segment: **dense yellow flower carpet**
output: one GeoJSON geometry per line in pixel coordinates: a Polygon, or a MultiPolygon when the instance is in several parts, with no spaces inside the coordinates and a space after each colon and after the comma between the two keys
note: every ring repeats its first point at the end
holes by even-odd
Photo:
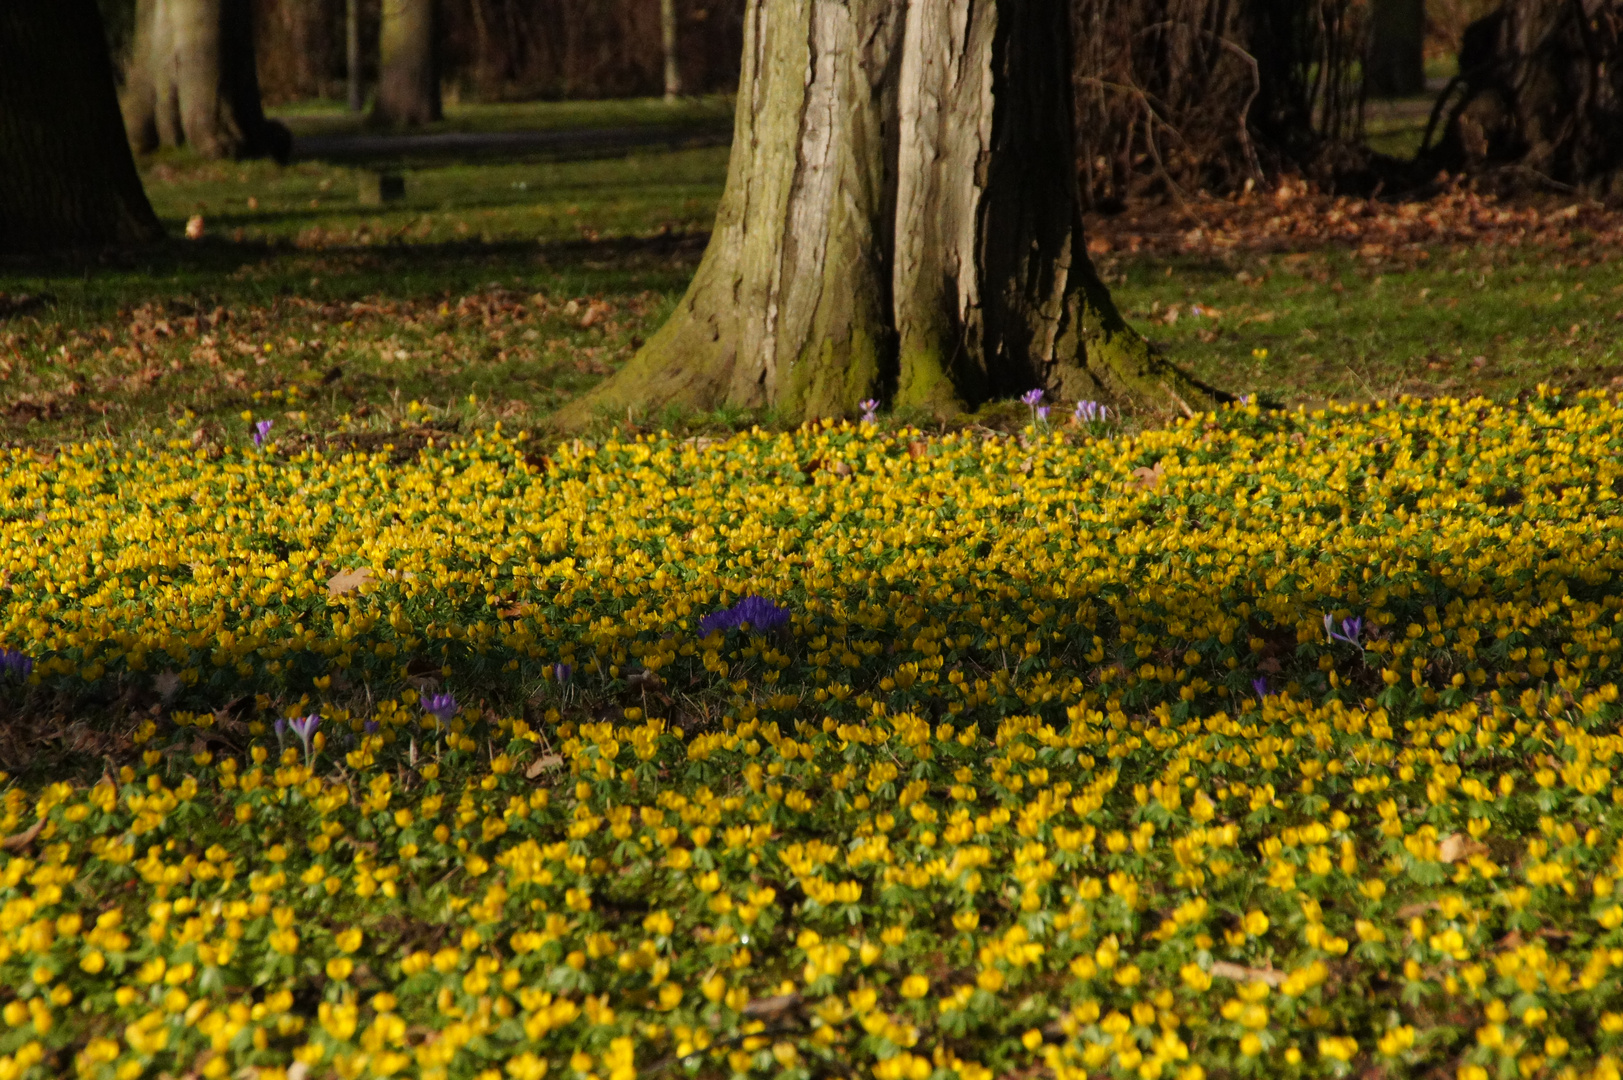
{"type": "Polygon", "coordinates": [[[1127,439],[1070,426],[938,437],[841,424],[706,443],[653,437],[542,450],[496,432],[410,459],[239,449],[75,447],[47,460],[16,451],[0,463],[0,714],[105,700],[141,701],[136,758],[75,782],[7,782],[0,830],[0,1077],[702,1077],[873,1078],[1345,1076],[1618,1077],[1623,1050],[1623,816],[1613,763],[1619,754],[1623,411],[1605,398],[1540,396],[1521,405],[1407,401],[1306,415],[1235,409],[1127,439]]]}

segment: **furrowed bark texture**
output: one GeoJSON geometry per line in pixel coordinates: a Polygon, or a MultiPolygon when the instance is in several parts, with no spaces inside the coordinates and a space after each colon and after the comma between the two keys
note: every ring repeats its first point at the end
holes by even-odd
{"type": "Polygon", "coordinates": [[[379,79],[372,117],[373,122],[392,127],[413,127],[439,120],[442,114],[441,99],[435,53],[434,0],[382,0],[379,79]]]}
{"type": "Polygon", "coordinates": [[[622,372],[559,416],[565,425],[629,407],[768,407],[791,419],[850,415],[867,396],[944,414],[1041,385],[1064,398],[1105,398],[1151,406],[1210,400],[1210,394],[1158,358],[1121,319],[1085,253],[1077,189],[1068,4],[1053,0],[750,0],[732,159],[714,234],[694,280],[672,317],[622,372]]]}
{"type": "Polygon", "coordinates": [[[143,190],[120,123],[115,86],[99,13],[93,0],[9,0],[0,6],[0,139],[0,252],[140,243],[157,239],[162,232],[143,190]]]}
{"type": "Polygon", "coordinates": [[[272,157],[286,161],[292,148],[289,130],[264,115],[258,83],[250,0],[137,0],[135,36],[122,104],[125,126],[131,146],[138,152],[187,144],[206,158],[272,157]]]}

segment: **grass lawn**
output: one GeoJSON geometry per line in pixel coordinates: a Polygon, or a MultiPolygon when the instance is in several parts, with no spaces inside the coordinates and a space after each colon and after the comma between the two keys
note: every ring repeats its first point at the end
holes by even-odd
{"type": "MultiPolygon", "coordinates": [[[[96,435],[123,437],[164,426],[212,440],[244,432],[243,411],[298,431],[379,430],[402,421],[411,402],[437,421],[530,426],[623,361],[662,320],[696,264],[725,176],[726,148],[707,147],[583,161],[421,162],[405,171],[405,198],[378,208],[359,201],[370,171],[331,164],[210,163],[163,155],[143,165],[150,196],[174,237],[199,214],[205,235],[119,262],[0,265],[0,440],[33,446],[96,435]]],[[[1510,243],[1485,244],[1449,237],[1369,255],[1358,242],[1286,234],[1267,246],[1167,243],[1204,220],[1197,205],[1180,219],[1176,208],[1090,223],[1112,246],[1095,258],[1130,317],[1178,361],[1218,386],[1288,405],[1435,393],[1513,396],[1541,382],[1604,387],[1623,374],[1616,330],[1623,311],[1623,272],[1609,217],[1510,243]]],[[[554,123],[618,120],[622,107],[642,116],[663,103],[633,104],[594,114],[579,106],[534,111],[554,123]]],[[[1331,214],[1330,201],[1302,198],[1288,212],[1296,217],[1331,214]]]]}

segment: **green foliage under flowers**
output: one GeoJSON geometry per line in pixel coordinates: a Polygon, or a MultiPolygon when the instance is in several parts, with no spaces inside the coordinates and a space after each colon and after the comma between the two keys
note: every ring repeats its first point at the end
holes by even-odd
{"type": "Polygon", "coordinates": [[[0,463],[1,645],[35,660],[25,683],[7,666],[4,711],[18,724],[74,701],[141,709],[128,754],[74,780],[13,778],[0,809],[0,1077],[578,1077],[761,1075],[986,1080],[993,1076],[1617,1076],[1623,1048],[1623,821],[1611,763],[1623,747],[1617,689],[1623,411],[1603,395],[1539,396],[1519,406],[1409,400],[1296,415],[1235,408],[1129,438],[1068,424],[991,437],[829,424],[713,442],[642,436],[538,450],[496,432],[396,456],[286,448],[80,445],[0,463]],[[753,594],[789,613],[784,627],[700,629],[700,619],[753,594]]]}

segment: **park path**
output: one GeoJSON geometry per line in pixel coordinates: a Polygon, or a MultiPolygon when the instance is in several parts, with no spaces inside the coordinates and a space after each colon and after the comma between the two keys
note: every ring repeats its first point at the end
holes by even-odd
{"type": "Polygon", "coordinates": [[[732,130],[730,124],[653,125],[547,131],[449,132],[414,134],[376,134],[366,133],[295,136],[292,151],[293,160],[384,160],[413,157],[446,157],[496,155],[596,156],[647,148],[683,148],[724,145],[730,141],[732,130]]]}

